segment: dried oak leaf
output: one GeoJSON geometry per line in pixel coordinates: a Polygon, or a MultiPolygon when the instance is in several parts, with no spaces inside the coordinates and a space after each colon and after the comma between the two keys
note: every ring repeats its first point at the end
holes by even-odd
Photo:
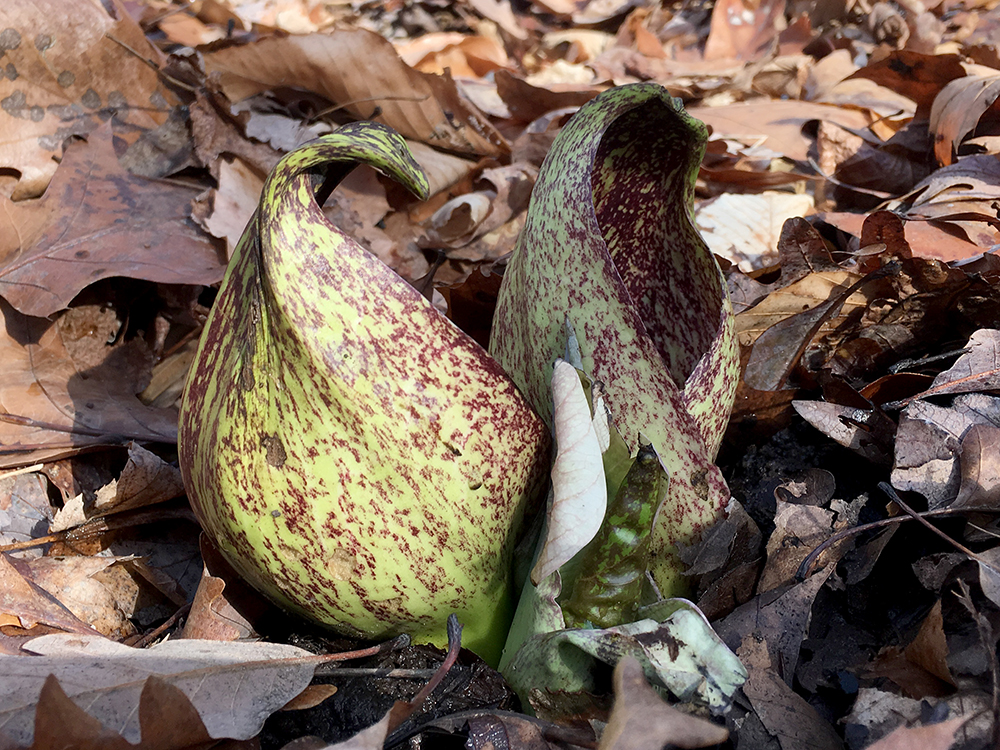
{"type": "Polygon", "coordinates": [[[476,108],[464,100],[450,77],[421,73],[404,64],[389,41],[368,30],[343,30],[320,34],[264,38],[248,44],[220,48],[204,54],[206,73],[217,80],[229,100],[238,101],[267,90],[290,85],[320,94],[358,118],[371,118],[390,126],[404,136],[460,153],[496,156],[509,152],[509,144],[476,108]]]}
{"type": "Polygon", "coordinates": [[[165,743],[163,736],[200,726],[203,743],[209,738],[249,739],[259,733],[265,719],[308,686],[319,658],[291,645],[180,640],[164,642],[149,649],[134,649],[97,636],[57,634],[34,639],[23,647],[34,656],[0,656],[5,677],[0,689],[0,745],[39,743],[34,747],[131,747],[127,742],[103,745],[72,742],[43,744],[47,727],[61,711],[46,710],[55,679],[61,693],[83,709],[77,713],[82,724],[89,718],[113,728],[130,743],[142,742],[141,748],[171,750],[191,747],[191,737],[165,743]]]}
{"type": "Polygon", "coordinates": [[[0,195],[0,294],[22,314],[44,317],[66,307],[83,288],[101,278],[123,276],[173,284],[211,284],[221,280],[225,264],[213,242],[189,219],[189,203],[199,192],[197,188],[134,176],[122,169],[115,156],[110,125],[105,125],[92,134],[88,143],[69,146],[60,169],[42,199],[15,203],[0,195]]]}
{"type": "Polygon", "coordinates": [[[18,199],[40,195],[56,171],[65,138],[90,133],[112,118],[128,142],[163,123],[177,98],[159,81],[156,69],[147,63],[147,58],[158,59],[161,55],[146,39],[141,28],[117,3],[85,2],[68,4],[63,0],[6,0],[0,9],[0,60],[6,76],[0,76],[0,127],[5,135],[0,145],[0,166],[16,169],[21,176],[12,193],[18,199]]]}

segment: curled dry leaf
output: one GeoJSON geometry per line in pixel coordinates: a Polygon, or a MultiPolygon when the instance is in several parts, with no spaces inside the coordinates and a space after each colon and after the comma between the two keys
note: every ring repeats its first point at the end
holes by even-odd
{"type": "Polygon", "coordinates": [[[959,455],[965,436],[974,425],[994,426],[1000,422],[1000,399],[980,393],[958,395],[949,408],[923,401],[914,401],[901,412],[896,439],[892,486],[899,490],[911,490],[919,492],[927,498],[929,510],[944,507],[954,501],[961,487],[959,455]]]}
{"type": "Polygon", "coordinates": [[[934,152],[938,162],[943,165],[952,164],[963,140],[974,131],[983,115],[989,110],[1000,95],[1000,72],[993,69],[979,68],[969,75],[952,80],[943,88],[934,100],[930,113],[929,129],[935,135],[934,152]]]}
{"type": "Polygon", "coordinates": [[[184,494],[184,487],[179,469],[132,441],[129,445],[127,462],[118,479],[99,489],[92,508],[92,515],[108,515],[168,501],[184,494]]]}
{"type": "Polygon", "coordinates": [[[971,427],[963,437],[960,454],[961,480],[958,495],[951,507],[972,507],[997,508],[1000,500],[1000,428],[994,425],[978,424],[971,427]]]}
{"type": "Polygon", "coordinates": [[[561,359],[556,362],[552,377],[552,388],[554,404],[554,429],[558,451],[552,469],[552,502],[547,522],[547,538],[530,577],[535,586],[557,570],[594,538],[603,523],[607,504],[607,490],[601,448],[593,425],[590,408],[577,370],[569,363],[561,359]]]}
{"type": "Polygon", "coordinates": [[[510,151],[506,141],[484,116],[463,100],[451,78],[417,72],[400,60],[391,43],[370,31],[358,29],[300,36],[268,37],[247,44],[224,47],[204,54],[206,72],[217,79],[222,89],[231,100],[236,101],[294,81],[298,87],[320,94],[360,119],[370,118],[377,111],[376,120],[388,125],[404,136],[460,153],[495,156],[510,151]]]}
{"type": "Polygon", "coordinates": [[[5,135],[0,146],[0,166],[18,170],[22,175],[13,192],[14,200],[40,195],[56,171],[64,140],[72,135],[87,135],[112,117],[128,140],[163,123],[176,98],[160,81],[155,68],[146,59],[159,60],[159,51],[147,41],[141,28],[120,6],[98,2],[75,3],[70,10],[62,0],[8,0],[0,11],[0,43],[6,75],[0,79],[0,127],[5,135]]]}

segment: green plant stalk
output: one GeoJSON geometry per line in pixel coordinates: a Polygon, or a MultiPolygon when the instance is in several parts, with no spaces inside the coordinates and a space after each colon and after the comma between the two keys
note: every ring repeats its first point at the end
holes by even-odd
{"type": "Polygon", "coordinates": [[[648,445],[641,445],[632,465],[608,507],[603,524],[595,539],[579,553],[580,561],[575,578],[570,584],[570,594],[561,604],[567,627],[576,628],[604,628],[617,626],[633,621],[643,601],[644,588],[648,585],[646,576],[649,565],[650,537],[656,511],[663,499],[668,485],[668,478],[654,450],[648,445]]]}
{"type": "Polygon", "coordinates": [[[179,460],[192,507],[224,556],[245,579],[280,606],[346,635],[378,640],[406,631],[417,640],[446,644],[445,620],[454,611],[465,626],[466,645],[495,661],[510,620],[510,557],[522,518],[544,480],[548,459],[548,432],[497,363],[399,277],[328,222],[314,197],[316,181],[325,174],[333,185],[360,161],[373,166],[419,195],[426,195],[427,182],[399,135],[376,123],[355,123],[283,157],[264,185],[261,203],[237,247],[205,328],[185,391],[180,417],[179,460]]]}

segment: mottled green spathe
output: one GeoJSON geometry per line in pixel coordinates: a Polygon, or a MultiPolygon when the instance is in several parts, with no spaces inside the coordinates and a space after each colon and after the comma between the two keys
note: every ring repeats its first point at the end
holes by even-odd
{"type": "Polygon", "coordinates": [[[407,631],[418,641],[446,642],[445,618],[455,611],[464,627],[466,645],[495,660],[510,620],[510,556],[522,516],[548,466],[548,437],[545,427],[494,360],[393,272],[328,222],[314,198],[318,176],[339,180],[358,162],[370,164],[421,196],[427,193],[427,180],[397,133],[368,121],[348,126],[286,155],[267,179],[259,208],[239,242],[206,325],[184,395],[180,426],[180,461],[188,493],[198,517],[226,558],[252,585],[280,605],[347,635],[376,639],[407,631]]]}
{"type": "Polygon", "coordinates": [[[565,351],[567,320],[578,338],[583,372],[604,384],[606,402],[618,430],[634,453],[641,434],[649,441],[669,473],[670,487],[651,534],[651,573],[664,596],[676,595],[685,588],[675,544],[696,542],[702,531],[722,517],[730,495],[714,460],[728,422],[738,377],[738,356],[732,311],[722,273],[694,225],[692,214],[694,187],[707,136],[705,125],[689,116],[662,86],[638,83],[609,90],[582,107],[559,133],[543,165],[533,191],[526,223],[504,276],[489,347],[542,417],[551,422],[552,412],[549,378],[552,362],[565,351]]]}

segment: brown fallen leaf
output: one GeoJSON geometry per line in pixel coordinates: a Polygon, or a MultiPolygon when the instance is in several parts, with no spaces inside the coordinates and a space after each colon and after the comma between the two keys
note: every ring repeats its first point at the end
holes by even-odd
{"type": "Polygon", "coordinates": [[[0,552],[0,626],[14,626],[29,631],[39,623],[68,632],[91,635],[96,632],[77,617],[65,606],[43,588],[34,582],[27,562],[0,552]]]}
{"type": "Polygon", "coordinates": [[[266,176],[281,157],[281,152],[268,144],[246,136],[244,130],[252,122],[252,118],[244,125],[232,111],[232,105],[221,92],[207,92],[203,90],[198,92],[189,109],[194,152],[198,159],[211,170],[213,175],[218,179],[218,168],[222,154],[237,157],[258,173],[266,176]]]}
{"type": "Polygon", "coordinates": [[[920,666],[939,679],[953,686],[956,684],[949,668],[947,660],[949,652],[944,626],[942,612],[942,601],[938,599],[924,620],[916,636],[906,647],[903,652],[906,659],[920,666]]]}
{"type": "Polygon", "coordinates": [[[951,82],[966,75],[959,54],[923,54],[909,50],[904,49],[893,51],[853,73],[851,79],[868,79],[906,96],[917,104],[917,118],[926,118],[937,95],[951,82]]]}
{"type": "Polygon", "coordinates": [[[712,13],[708,38],[705,44],[705,60],[733,59],[750,61],[759,59],[777,38],[779,18],[784,25],[785,0],[768,0],[764,2],[746,2],[742,0],[726,0],[716,3],[712,13]]]}
{"type": "Polygon", "coordinates": [[[200,540],[200,550],[205,564],[181,638],[224,641],[249,640],[257,638],[253,623],[259,621],[263,614],[277,611],[244,581],[237,574],[216,549],[206,535],[202,534],[200,540]]]}
{"type": "Polygon", "coordinates": [[[6,75],[0,79],[0,126],[5,134],[0,147],[0,165],[18,170],[22,175],[12,191],[15,200],[40,195],[55,172],[66,137],[88,134],[113,118],[118,132],[130,142],[143,132],[161,125],[177,98],[160,81],[155,67],[147,64],[146,58],[156,61],[162,59],[157,49],[147,41],[141,28],[121,7],[92,2],[74,4],[70,12],[63,0],[7,0],[0,11],[1,46],[6,75]]]}
{"type": "Polygon", "coordinates": [[[877,464],[892,464],[892,440],[895,435],[895,424],[881,409],[866,409],[823,401],[796,400],[792,402],[792,407],[804,420],[839,444],[852,450],[877,464]]]}
{"type": "MultiPolygon", "coordinates": [[[[771,291],[765,299],[736,316],[736,328],[742,345],[748,346],[754,343],[761,334],[776,324],[794,315],[820,307],[861,279],[860,275],[841,270],[832,270],[810,274],[785,287],[771,291]]],[[[847,313],[864,307],[868,303],[862,290],[850,296],[845,306],[847,313]]],[[[819,336],[827,333],[843,322],[843,313],[820,327],[819,336]]]]}
{"type": "MultiPolygon", "coordinates": [[[[819,507],[779,501],[774,520],[776,528],[767,542],[767,559],[758,586],[758,591],[765,592],[793,582],[800,565],[812,550],[828,539],[842,524],[834,524],[834,512],[819,507]]],[[[843,543],[824,552],[823,556],[825,564],[834,561],[845,551],[843,543]]]]}
{"type": "Polygon", "coordinates": [[[977,66],[969,75],[951,81],[943,88],[935,99],[930,111],[930,131],[935,135],[934,151],[939,164],[948,165],[953,163],[966,137],[975,130],[984,114],[993,106],[1000,94],[1000,71],[977,66]]]}
{"type": "Polygon", "coordinates": [[[744,102],[717,107],[695,106],[688,108],[688,113],[711,126],[714,137],[735,136],[752,138],[768,149],[783,154],[790,159],[804,162],[808,160],[812,139],[803,133],[804,126],[811,121],[825,121],[834,122],[849,128],[862,129],[868,126],[873,119],[870,115],[857,110],[805,101],[767,101],[744,102]]]}
{"type": "Polygon", "coordinates": [[[725,727],[714,724],[702,718],[677,710],[665,702],[648,683],[638,659],[627,655],[619,661],[614,670],[614,682],[615,702],[608,722],[598,746],[598,750],[659,750],[666,745],[681,748],[699,748],[725,742],[729,735],[725,727]]]}
{"type": "Polygon", "coordinates": [[[818,593],[835,568],[831,565],[824,568],[802,582],[788,587],[783,587],[759,594],[749,601],[739,606],[723,620],[714,624],[717,633],[731,649],[736,650],[749,638],[759,637],[766,642],[770,661],[774,666],[777,676],[787,683],[792,684],[802,644],[807,632],[815,599],[818,593]]]}
{"type": "MultiPolygon", "coordinates": [[[[791,315],[775,323],[759,334],[754,342],[743,378],[751,388],[766,391],[785,389],[789,377],[810,344],[825,329],[830,329],[833,320],[844,316],[846,311],[863,295],[869,282],[891,272],[891,267],[887,266],[855,281],[848,287],[832,290],[828,299],[813,307],[791,315]]],[[[757,318],[768,305],[766,300],[759,305],[737,316],[737,332],[742,334],[739,317],[757,318]]],[[[792,289],[807,288],[822,274],[812,274],[781,291],[787,296],[792,289]]],[[[777,297],[782,293],[776,292],[772,296],[777,297]]]]}
{"type": "Polygon", "coordinates": [[[176,440],[176,412],[171,409],[158,409],[144,406],[135,395],[145,384],[136,381],[135,354],[135,342],[109,349],[102,364],[95,367],[84,366],[71,356],[61,327],[43,319],[22,315],[0,299],[0,316],[4,324],[0,332],[0,360],[5,363],[5,376],[0,386],[0,467],[24,465],[38,460],[73,455],[85,448],[101,445],[119,445],[128,437],[146,441],[171,443],[176,440]]]}
{"type": "Polygon", "coordinates": [[[210,235],[225,240],[227,256],[231,256],[257,206],[265,178],[237,156],[230,160],[220,159],[216,162],[218,186],[198,197],[193,210],[194,219],[210,235]]]}
{"type": "Polygon", "coordinates": [[[0,294],[21,313],[44,317],[66,307],[84,287],[106,277],[123,276],[176,284],[210,284],[221,280],[225,262],[213,243],[188,219],[190,202],[198,192],[197,188],[133,176],[122,169],[115,155],[110,125],[104,125],[91,135],[88,143],[71,145],[45,196],[33,201],[14,203],[0,195],[0,294]]]}
{"type": "Polygon", "coordinates": [[[81,620],[101,634],[112,638],[123,639],[133,634],[135,628],[109,588],[104,585],[97,575],[119,562],[123,558],[99,556],[50,557],[46,556],[27,561],[26,567],[33,583],[45,590],[81,620]]]}
{"type": "Polygon", "coordinates": [[[503,70],[495,74],[497,92],[508,108],[511,117],[516,120],[527,122],[533,121],[553,111],[572,107],[577,108],[596,96],[605,87],[597,86],[570,87],[557,85],[552,87],[535,86],[507,71],[503,70]]]}
{"type": "Polygon", "coordinates": [[[494,156],[509,152],[508,143],[485,117],[462,99],[450,77],[422,73],[411,68],[400,60],[391,43],[369,30],[344,30],[321,34],[265,38],[246,44],[225,47],[204,53],[206,73],[218,83],[229,99],[236,102],[294,80],[297,87],[320,94],[360,119],[371,118],[390,126],[406,137],[461,153],[494,156]]]}
{"type": "Polygon", "coordinates": [[[750,675],[742,688],[754,710],[770,734],[777,738],[783,750],[798,750],[803,747],[812,750],[842,750],[843,742],[829,723],[823,720],[814,708],[779,677],[776,671],[767,640],[751,634],[745,637],[737,653],[750,675]]]}
{"type": "MultiPolygon", "coordinates": [[[[963,231],[960,236],[948,231],[948,224],[917,221],[907,221],[904,227],[904,236],[915,255],[925,258],[949,261],[964,259],[982,253],[987,248],[970,241],[963,231]]],[[[825,212],[817,215],[818,219],[850,235],[860,236],[864,220],[864,215],[848,212],[825,212]]]]}
{"type": "Polygon", "coordinates": [[[959,716],[935,724],[913,727],[899,727],[890,734],[872,745],[868,746],[867,750],[949,750],[956,741],[956,735],[963,725],[969,720],[970,716],[959,716]]]}

